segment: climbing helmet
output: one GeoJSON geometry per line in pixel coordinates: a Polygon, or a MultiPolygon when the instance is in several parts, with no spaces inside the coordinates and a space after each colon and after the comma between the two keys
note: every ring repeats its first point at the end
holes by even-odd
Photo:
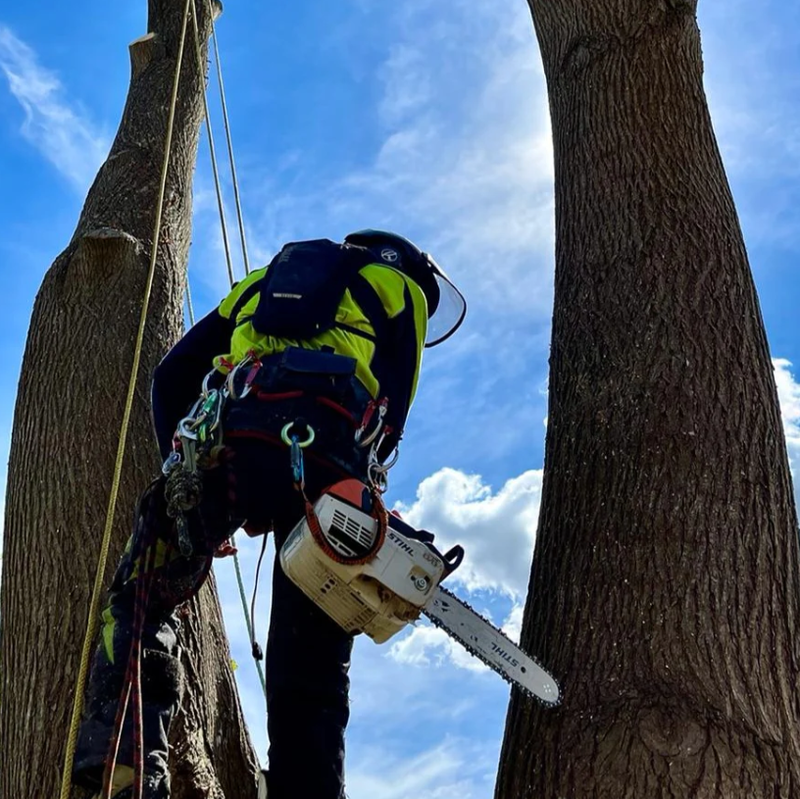
{"type": "Polygon", "coordinates": [[[347,243],[368,249],[379,263],[383,263],[396,269],[416,282],[426,297],[429,321],[425,347],[433,347],[450,337],[461,325],[466,314],[466,300],[432,257],[402,235],[380,230],[365,229],[348,234],[343,241],[347,243]]]}

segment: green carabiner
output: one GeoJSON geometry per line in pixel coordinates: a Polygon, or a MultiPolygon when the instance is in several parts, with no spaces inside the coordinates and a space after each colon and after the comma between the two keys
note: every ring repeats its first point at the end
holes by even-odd
{"type": "Polygon", "coordinates": [[[308,433],[308,437],[303,441],[289,436],[289,432],[297,423],[296,421],[287,423],[283,428],[281,432],[281,439],[286,445],[291,447],[294,442],[301,448],[307,447],[315,440],[315,432],[313,428],[305,422],[304,424],[308,433]]]}

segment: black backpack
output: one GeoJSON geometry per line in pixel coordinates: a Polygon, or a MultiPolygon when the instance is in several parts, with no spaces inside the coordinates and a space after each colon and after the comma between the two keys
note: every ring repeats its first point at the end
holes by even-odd
{"type": "Polygon", "coordinates": [[[346,289],[356,282],[358,270],[375,260],[373,255],[364,248],[338,244],[327,239],[287,243],[273,259],[258,286],[260,294],[258,305],[251,321],[255,329],[261,334],[293,339],[309,339],[331,329],[336,323],[336,314],[346,289]]]}

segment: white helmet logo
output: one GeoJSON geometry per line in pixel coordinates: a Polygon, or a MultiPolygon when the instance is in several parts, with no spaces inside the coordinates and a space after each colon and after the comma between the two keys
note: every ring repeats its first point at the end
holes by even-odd
{"type": "Polygon", "coordinates": [[[394,250],[389,248],[384,248],[381,252],[381,256],[383,260],[389,263],[394,263],[398,261],[399,257],[398,253],[394,250]]]}

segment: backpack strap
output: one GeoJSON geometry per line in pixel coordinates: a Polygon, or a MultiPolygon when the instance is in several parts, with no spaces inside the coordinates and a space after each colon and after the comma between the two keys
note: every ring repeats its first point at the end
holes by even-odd
{"type": "Polygon", "coordinates": [[[376,348],[386,339],[388,320],[388,314],[377,292],[368,280],[357,271],[347,286],[353,299],[358,305],[374,329],[374,337],[364,333],[351,327],[337,322],[335,326],[371,339],[376,342],[376,348]]]}
{"type": "Polygon", "coordinates": [[[230,317],[234,324],[237,324],[237,319],[240,312],[252,298],[256,294],[260,291],[265,276],[262,276],[261,278],[253,282],[243,290],[240,296],[235,303],[231,311],[230,317]]]}

